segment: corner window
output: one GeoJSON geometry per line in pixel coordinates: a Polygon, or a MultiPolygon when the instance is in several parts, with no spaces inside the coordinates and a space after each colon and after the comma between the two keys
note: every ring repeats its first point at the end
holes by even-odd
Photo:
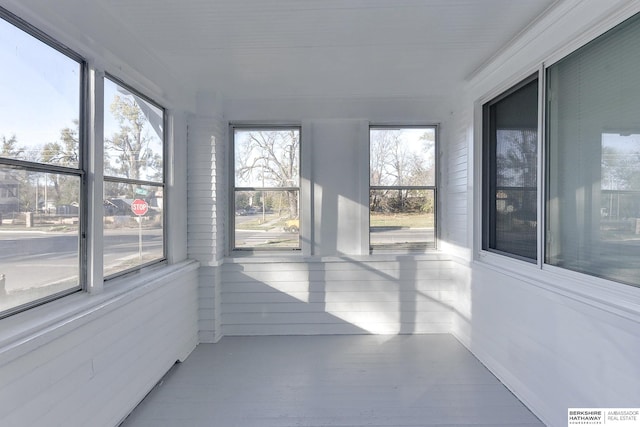
{"type": "Polygon", "coordinates": [[[283,249],[288,250],[300,248],[300,217],[299,213],[300,177],[300,129],[296,127],[233,127],[233,164],[234,172],[232,193],[233,221],[232,248],[240,250],[283,249]]]}
{"type": "Polygon", "coordinates": [[[422,251],[436,246],[436,127],[371,127],[370,132],[370,250],[389,250],[422,251]]]}
{"type": "Polygon", "coordinates": [[[82,109],[81,90],[83,85],[84,63],[80,58],[0,10],[0,129],[0,317],[25,308],[80,289],[83,278],[81,274],[84,257],[80,249],[85,207],[83,180],[84,171],[81,114],[82,109]]]}
{"type": "Polygon", "coordinates": [[[103,219],[104,235],[104,275],[107,276],[127,271],[165,258],[164,217],[164,196],[165,192],[164,173],[164,133],[165,113],[161,107],[122,84],[110,79],[104,79],[104,179],[103,194],[104,215],[103,219]]]}
{"type": "Polygon", "coordinates": [[[483,112],[483,123],[485,134],[483,140],[483,249],[502,253],[514,257],[536,262],[537,258],[537,222],[538,114],[538,79],[534,76],[484,105],[483,112]]]}

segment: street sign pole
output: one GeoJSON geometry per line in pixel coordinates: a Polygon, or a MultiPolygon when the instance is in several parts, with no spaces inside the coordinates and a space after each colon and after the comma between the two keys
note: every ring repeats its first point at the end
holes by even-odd
{"type": "Polygon", "coordinates": [[[137,218],[139,225],[139,262],[142,263],[142,230],[141,225],[142,223],[141,216],[138,216],[137,218]]]}
{"type": "Polygon", "coordinates": [[[143,200],[139,199],[135,199],[131,205],[131,209],[134,214],[137,215],[137,219],[139,226],[139,261],[142,262],[142,218],[148,211],[148,204],[143,200]]]}

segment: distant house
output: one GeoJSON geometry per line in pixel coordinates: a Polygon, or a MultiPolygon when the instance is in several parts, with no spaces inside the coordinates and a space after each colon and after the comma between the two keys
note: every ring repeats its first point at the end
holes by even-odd
{"type": "Polygon", "coordinates": [[[0,213],[4,214],[19,211],[19,189],[20,183],[9,173],[4,173],[0,172],[0,213]]]}

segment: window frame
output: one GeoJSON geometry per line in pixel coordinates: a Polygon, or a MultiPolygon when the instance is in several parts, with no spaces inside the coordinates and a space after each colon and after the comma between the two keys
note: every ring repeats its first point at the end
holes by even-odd
{"type": "Polygon", "coordinates": [[[542,222],[540,218],[541,202],[541,197],[544,193],[540,187],[541,181],[541,159],[543,154],[542,145],[543,136],[541,132],[541,119],[543,112],[541,105],[544,91],[542,73],[538,70],[508,88],[489,100],[482,103],[482,122],[481,154],[482,158],[481,165],[482,174],[481,187],[481,239],[480,246],[482,250],[523,261],[536,265],[540,262],[541,228],[542,222]],[[537,123],[536,130],[537,134],[536,185],[536,214],[537,222],[535,234],[536,238],[536,258],[532,258],[491,247],[495,240],[495,222],[496,198],[491,196],[497,189],[497,171],[496,146],[492,138],[492,131],[495,125],[495,117],[491,113],[491,108],[498,103],[535,81],[537,82],[537,123]]]}
{"type": "Polygon", "coordinates": [[[87,180],[89,163],[88,134],[88,112],[89,68],[86,59],[44,32],[0,6],[0,19],[31,37],[78,64],[79,73],[78,82],[78,167],[72,167],[4,157],[0,157],[0,166],[21,171],[63,175],[79,178],[78,239],[78,282],[76,286],[35,299],[0,312],[0,319],[28,310],[69,295],[87,290],[89,286],[88,281],[87,266],[89,257],[87,250],[87,232],[89,225],[89,208],[88,185],[87,180]]]}
{"type": "Polygon", "coordinates": [[[438,219],[439,215],[438,195],[439,177],[439,163],[438,158],[440,138],[439,132],[440,124],[402,124],[390,123],[388,124],[370,124],[368,131],[368,148],[367,157],[368,173],[367,180],[368,184],[367,203],[367,234],[368,250],[369,254],[380,253],[397,253],[420,254],[438,250],[439,246],[439,223],[438,219]],[[432,248],[427,244],[422,248],[413,250],[401,248],[376,248],[371,245],[371,213],[370,209],[371,197],[371,192],[377,190],[406,190],[422,190],[433,191],[434,209],[433,215],[434,219],[434,242],[432,248]],[[410,186],[412,185],[394,186],[371,186],[371,164],[370,160],[371,150],[371,131],[378,129],[425,129],[427,128],[433,129],[435,141],[434,146],[434,184],[430,185],[410,186]]]}
{"type": "Polygon", "coordinates": [[[473,211],[481,215],[473,215],[469,222],[474,231],[473,255],[472,259],[485,267],[522,280],[537,287],[584,301],[591,301],[610,311],[627,316],[629,300],[640,301],[640,286],[611,278],[608,278],[547,263],[547,228],[549,156],[549,144],[547,132],[548,122],[548,105],[554,94],[547,94],[549,69],[569,56],[585,47],[640,13],[637,8],[618,15],[592,28],[578,40],[550,53],[536,62],[535,69],[529,68],[505,81],[494,89],[477,98],[474,104],[474,151],[473,160],[475,167],[472,178],[477,182],[481,182],[485,171],[483,155],[483,139],[485,132],[483,105],[534,73],[537,73],[539,94],[538,127],[539,142],[538,151],[538,255],[537,263],[529,262],[483,248],[484,231],[483,226],[485,212],[483,204],[484,190],[483,186],[474,185],[474,196],[473,211]]]}
{"type": "Polygon", "coordinates": [[[234,255],[260,253],[271,253],[275,252],[286,253],[300,253],[302,250],[302,236],[304,224],[302,220],[303,219],[302,192],[302,174],[303,130],[301,124],[278,124],[230,123],[228,128],[229,130],[229,187],[228,234],[228,247],[229,253],[234,255]],[[235,182],[235,136],[236,130],[274,131],[283,130],[298,130],[298,187],[236,187],[235,182]],[[282,191],[297,191],[298,195],[298,218],[299,222],[298,235],[298,245],[295,247],[236,247],[236,217],[235,197],[236,193],[243,191],[257,191],[268,192],[273,191],[277,192],[282,191]]]}
{"type": "MultiPolygon", "coordinates": [[[[162,111],[162,124],[163,128],[162,141],[162,159],[163,165],[161,182],[126,178],[107,175],[104,171],[104,160],[102,163],[103,170],[101,190],[104,191],[105,182],[114,183],[132,184],[142,186],[146,185],[163,188],[162,234],[163,238],[162,247],[162,257],[143,263],[137,265],[133,267],[110,274],[104,274],[104,255],[105,253],[104,238],[102,242],[101,255],[103,258],[103,279],[105,282],[145,269],[150,266],[157,265],[166,265],[168,259],[167,255],[168,245],[167,239],[168,233],[168,218],[166,207],[169,206],[169,195],[167,189],[167,178],[168,141],[168,116],[167,109],[159,103],[112,74],[105,72],[104,77],[101,79],[104,93],[105,80],[109,80],[114,84],[130,92],[132,96],[138,97],[162,111]]],[[[105,151],[104,144],[107,136],[103,136],[102,152],[101,155],[103,159],[105,151]]],[[[105,111],[101,119],[103,126],[106,113],[105,111]]],[[[104,231],[104,222],[101,225],[104,231]]]]}

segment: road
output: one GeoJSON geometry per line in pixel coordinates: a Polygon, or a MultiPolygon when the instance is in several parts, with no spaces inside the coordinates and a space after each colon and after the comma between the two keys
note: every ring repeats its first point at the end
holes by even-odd
{"type": "MultiPolygon", "coordinates": [[[[0,275],[4,275],[4,283],[0,282],[0,312],[12,295],[22,294],[28,300],[28,293],[56,292],[77,286],[79,266],[78,252],[78,235],[74,232],[13,231],[0,230],[0,275]]],[[[104,241],[104,264],[107,274],[124,270],[139,264],[138,229],[133,229],[105,230],[104,241]]],[[[284,232],[280,227],[274,227],[270,231],[236,229],[236,247],[277,247],[284,248],[299,247],[299,233],[284,232]]],[[[384,245],[423,242],[434,243],[433,229],[375,229],[371,234],[371,243],[384,245]]],[[[143,229],[142,244],[143,262],[162,257],[163,240],[162,229],[143,229]]],[[[236,217],[236,225],[255,219],[260,214],[236,217]]]]}
{"type": "MultiPolygon", "coordinates": [[[[78,235],[74,232],[0,231],[0,272],[5,278],[5,291],[9,293],[56,283],[70,283],[72,287],[77,281],[79,265],[78,254],[78,235]]],[[[135,264],[139,256],[138,229],[105,230],[104,241],[105,245],[104,258],[105,268],[129,265],[130,259],[135,264]]],[[[162,257],[162,229],[143,229],[142,248],[144,260],[162,257]]]]}
{"type": "MultiPolygon", "coordinates": [[[[298,233],[286,232],[277,227],[270,230],[248,230],[236,228],[235,240],[237,248],[250,247],[298,247],[298,233]]],[[[433,247],[435,243],[434,228],[395,228],[391,227],[387,228],[379,227],[381,228],[373,228],[371,232],[371,243],[376,245],[409,244],[425,244],[429,247],[433,247]]],[[[252,214],[254,215],[238,216],[235,217],[236,226],[259,218],[262,214],[252,214]]]]}

